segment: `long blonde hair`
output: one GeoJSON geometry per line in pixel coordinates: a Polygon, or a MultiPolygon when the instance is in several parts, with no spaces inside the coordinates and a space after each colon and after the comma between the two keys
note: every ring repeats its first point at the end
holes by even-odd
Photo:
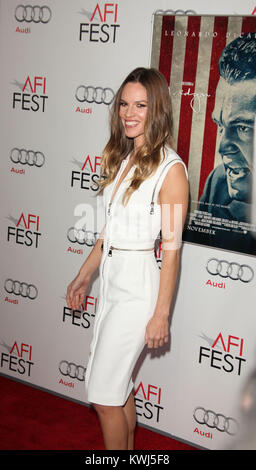
{"type": "Polygon", "coordinates": [[[151,68],[144,68],[140,67],[132,71],[126,78],[121,85],[115,96],[110,115],[110,137],[108,142],[103,151],[101,160],[99,185],[100,189],[98,194],[102,193],[104,188],[114,180],[122,161],[134,149],[133,140],[126,137],[123,125],[119,116],[120,103],[122,92],[126,84],[130,82],[142,84],[146,88],[147,94],[147,111],[144,132],[144,143],[139,149],[136,154],[135,169],[129,186],[124,193],[122,201],[123,205],[127,204],[133,192],[139,188],[140,184],[155,172],[161,160],[161,152],[167,144],[173,148],[172,133],[172,112],[170,96],[167,82],[165,78],[158,70],[151,68]]]}

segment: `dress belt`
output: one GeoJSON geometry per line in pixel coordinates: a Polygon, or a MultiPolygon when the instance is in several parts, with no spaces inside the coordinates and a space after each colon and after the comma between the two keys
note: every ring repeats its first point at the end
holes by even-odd
{"type": "MultiPolygon", "coordinates": [[[[125,242],[115,241],[111,241],[109,245],[109,249],[108,253],[110,257],[112,255],[112,251],[113,249],[117,250],[126,251],[154,251],[154,244],[151,243],[153,242],[145,242],[141,243],[137,242],[131,242],[123,241],[125,242]]],[[[101,247],[102,251],[103,250],[104,242],[102,242],[101,247]]]]}

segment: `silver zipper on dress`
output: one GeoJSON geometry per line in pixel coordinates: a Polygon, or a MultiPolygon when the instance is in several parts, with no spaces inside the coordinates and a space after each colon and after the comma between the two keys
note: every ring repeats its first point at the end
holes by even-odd
{"type": "Polygon", "coordinates": [[[110,215],[110,210],[112,203],[113,202],[109,202],[108,207],[108,209],[107,214],[110,215]]]}
{"type": "Polygon", "coordinates": [[[170,162],[167,163],[162,170],[155,184],[152,195],[150,206],[150,215],[153,215],[154,213],[154,203],[155,205],[154,199],[155,191],[160,178],[162,175],[166,167],[175,161],[180,161],[179,159],[175,159],[170,162]]]}
{"type": "Polygon", "coordinates": [[[140,249],[136,249],[130,248],[132,249],[119,248],[112,246],[111,245],[108,252],[108,256],[112,257],[112,250],[116,250],[125,251],[153,251],[154,249],[155,248],[140,249]]]}

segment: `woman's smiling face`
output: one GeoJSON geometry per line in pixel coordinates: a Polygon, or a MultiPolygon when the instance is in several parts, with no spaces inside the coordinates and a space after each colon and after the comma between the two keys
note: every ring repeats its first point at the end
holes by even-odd
{"type": "Polygon", "coordinates": [[[134,139],[134,148],[141,146],[144,142],[144,134],[145,124],[147,112],[147,92],[145,87],[141,83],[137,82],[128,82],[124,87],[121,96],[120,102],[119,115],[125,131],[126,137],[134,139]]]}

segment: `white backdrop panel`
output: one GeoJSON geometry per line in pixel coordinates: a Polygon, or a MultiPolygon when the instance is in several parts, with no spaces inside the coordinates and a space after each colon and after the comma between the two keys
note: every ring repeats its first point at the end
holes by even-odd
{"type": "MultiPolygon", "coordinates": [[[[88,0],[36,1],[37,5],[51,8],[50,22],[20,22],[15,19],[19,2],[12,0],[2,0],[0,25],[1,95],[1,176],[0,193],[3,203],[0,210],[2,238],[1,251],[2,268],[1,277],[2,292],[0,324],[1,373],[85,403],[84,377],[95,314],[97,310],[99,280],[96,272],[87,293],[83,312],[70,312],[65,303],[66,288],[90,252],[93,238],[98,236],[103,224],[103,216],[95,198],[100,157],[108,136],[108,104],[76,100],[76,89],[81,86],[108,89],[108,97],[115,92],[126,74],[138,66],[150,66],[153,11],[170,8],[169,0],[120,0],[110,4],[88,0]],[[22,291],[26,296],[6,292],[7,278],[37,287],[36,299],[29,299],[30,291],[22,291]],[[67,239],[68,231],[82,218],[86,235],[84,245],[67,239]],[[39,166],[12,162],[11,157],[30,155],[26,149],[38,153],[39,166]],[[80,215],[74,211],[81,204],[85,204],[80,215]],[[83,32],[79,41],[81,23],[83,32]]],[[[249,265],[255,273],[255,258],[192,245],[184,245],[178,293],[175,302],[171,330],[171,343],[165,351],[154,353],[144,351],[135,372],[135,385],[138,422],[203,447],[216,448],[231,444],[233,436],[198,423],[193,416],[196,408],[201,407],[239,420],[239,398],[246,378],[255,365],[255,320],[253,310],[255,299],[255,279],[247,283],[211,276],[205,269],[210,258],[249,265]]],[[[255,6],[254,1],[217,1],[213,4],[194,0],[171,3],[173,9],[192,10],[199,14],[251,14],[255,6]]]]}

